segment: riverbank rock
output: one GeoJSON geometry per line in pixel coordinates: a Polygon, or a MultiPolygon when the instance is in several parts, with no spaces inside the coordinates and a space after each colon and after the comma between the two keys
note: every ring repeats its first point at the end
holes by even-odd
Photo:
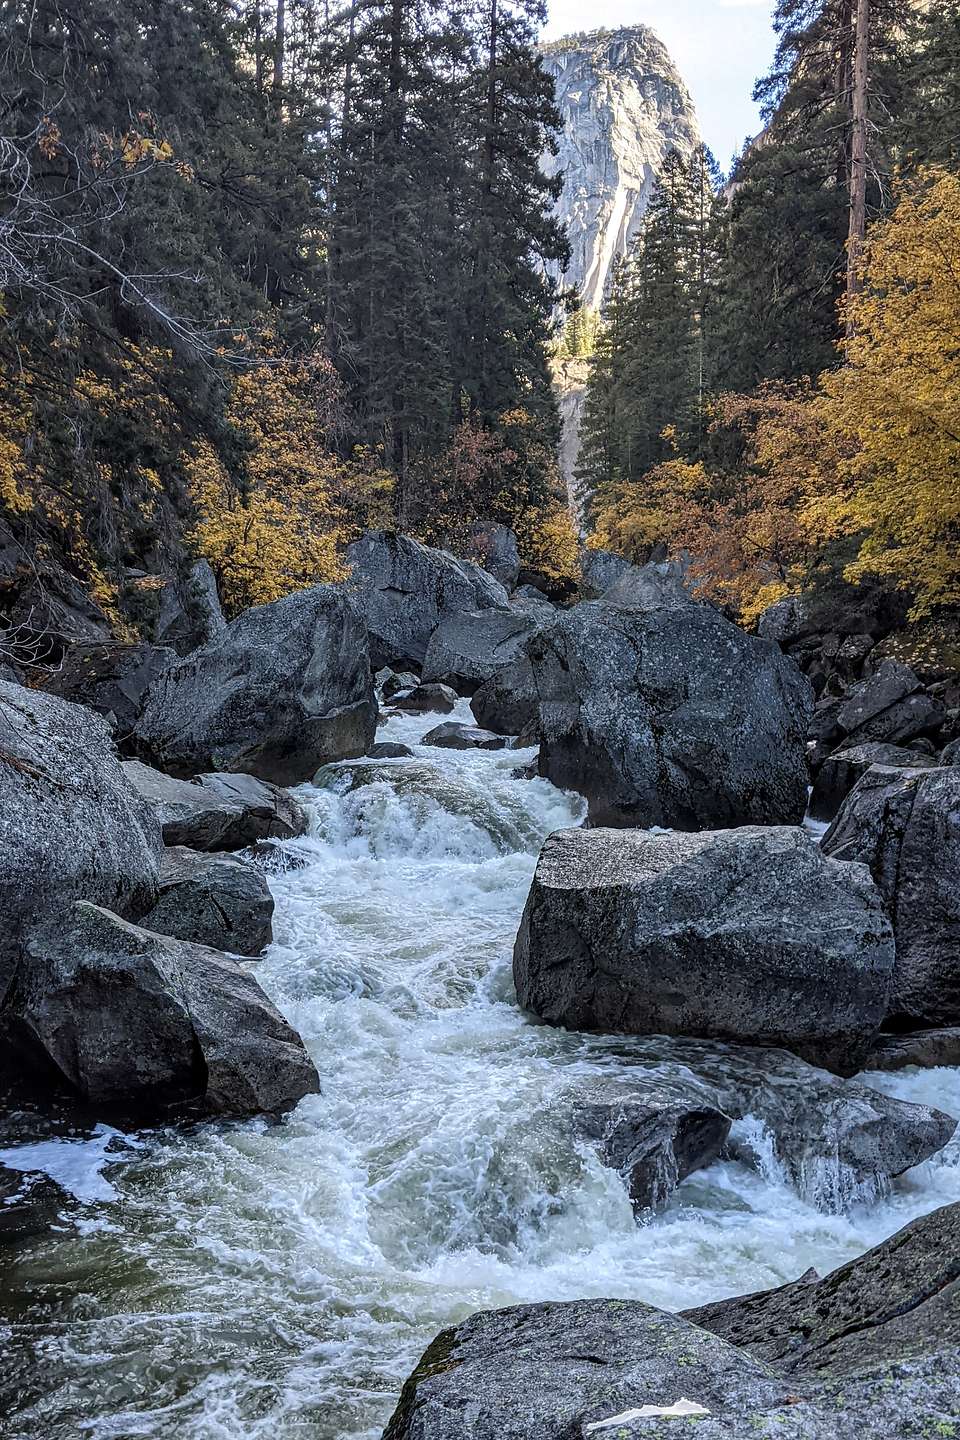
{"type": "Polygon", "coordinates": [[[824,853],[838,860],[867,864],[891,915],[896,943],[896,962],[888,1014],[904,1028],[952,1026],[960,1020],[960,768],[946,767],[916,771],[877,767],[869,769],[849,796],[822,842],[824,853]]]}
{"type": "Polygon", "coordinates": [[[158,644],[173,647],[178,654],[183,656],[217,639],[226,631],[227,623],[222,613],[214,574],[207,560],[198,560],[182,579],[168,581],[161,593],[155,635],[158,644]]]}
{"type": "Polygon", "coordinates": [[[274,902],[266,878],[256,865],[235,856],[203,854],[181,846],[166,850],[161,870],[159,899],[141,921],[143,928],[240,956],[255,957],[260,955],[271,942],[274,902]]]}
{"type": "Polygon", "coordinates": [[[530,659],[525,655],[495,672],[472,696],[470,708],[479,726],[502,735],[515,736],[534,730],[539,734],[539,694],[530,659]]]}
{"type": "Polygon", "coordinates": [[[888,1072],[894,1072],[912,1066],[920,1068],[960,1067],[960,1027],[923,1030],[905,1034],[880,1034],[864,1064],[864,1069],[888,1072]]]}
{"type": "Polygon", "coordinates": [[[165,846],[181,846],[200,851],[228,851],[241,849],[267,839],[297,838],[307,830],[307,815],[288,791],[245,774],[204,774],[185,781],[168,776],[136,760],[123,763],[124,776],[142,797],[160,825],[165,846]]]}
{"type": "Polygon", "coordinates": [[[135,919],[143,914],[156,900],[163,849],[160,827],[150,809],[120,767],[106,723],[90,711],[53,696],[0,681],[0,1004],[16,967],[24,934],[34,923],[55,917],[75,899],[89,899],[135,919]]]}
{"type": "MultiPolygon", "coordinates": [[[[526,1305],[477,1314],[435,1338],[404,1387],[397,1410],[384,1433],[384,1440],[581,1440],[590,1425],[646,1405],[669,1406],[694,1392],[697,1403],[711,1415],[757,1415],[787,1402],[792,1388],[750,1356],[678,1318],[635,1301],[583,1300],[565,1303],[526,1305]]],[[[617,1438],[614,1427],[605,1433],[617,1438]]]]}
{"type": "Polygon", "coordinates": [[[636,1213],[662,1209],[679,1184],[690,1174],[713,1163],[721,1154],[731,1127],[730,1118],[708,1105],[698,1105],[613,1085],[599,1085],[577,1095],[573,1112],[574,1131],[595,1149],[604,1165],[619,1172],[636,1213]]]}
{"type": "Polygon", "coordinates": [[[7,1004],[59,1072],[84,1100],[95,1106],[156,1113],[189,1103],[210,1114],[243,1115],[284,1111],[318,1088],[317,1074],[299,1039],[264,994],[249,971],[219,951],[163,936],[126,922],[102,908],[81,901],[66,911],[60,921],[33,931],[26,944],[28,962],[20,967],[7,1004]]]}
{"type": "Polygon", "coordinates": [[[874,765],[918,769],[935,768],[937,763],[936,759],[901,746],[874,742],[840,750],[829,755],[818,771],[809,803],[809,815],[816,820],[833,820],[843,802],[866,772],[874,765]]]}
{"type": "Polygon", "coordinates": [[[954,1203],[913,1222],[888,1240],[812,1285],[792,1285],[686,1311],[685,1318],[788,1373],[819,1378],[870,1373],[916,1358],[953,1352],[954,1364],[947,1372],[960,1400],[960,1374],[955,1361],[960,1341],[960,1207],[954,1203]]]}
{"type": "Polygon", "coordinates": [[[692,600],[675,580],[637,589],[629,574],[617,584],[631,587],[631,603],[614,603],[609,591],[603,600],[579,605],[530,640],[528,648],[539,705],[541,734],[540,773],[561,788],[576,790],[586,797],[593,825],[660,826],[689,830],[738,825],[799,823],[806,809],[808,779],[804,745],[814,697],[808,681],[775,645],[745,634],[710,607],[692,600]]]}
{"type": "Polygon", "coordinates": [[[415,752],[406,745],[396,742],[379,742],[370,748],[367,759],[388,760],[406,758],[413,758],[415,752]]]}
{"type": "Polygon", "coordinates": [[[45,682],[44,689],[65,699],[85,705],[104,717],[112,727],[120,744],[132,734],[141,715],[150,686],[176,657],[172,649],[150,644],[128,645],[112,642],[108,644],[75,646],[65,654],[62,665],[45,682]]]}
{"type": "Polygon", "coordinates": [[[516,586],[520,569],[518,544],[516,534],[506,526],[497,522],[480,520],[474,523],[468,530],[465,543],[468,559],[477,564],[496,579],[510,593],[516,586]]]}
{"type": "Polygon", "coordinates": [[[347,548],[351,574],[343,589],[353,598],[366,623],[370,639],[370,655],[375,670],[384,665],[423,664],[431,635],[447,614],[491,608],[508,608],[508,594],[500,583],[478,566],[390,531],[370,531],[347,548]]]}
{"type": "Polygon", "coordinates": [[[894,961],[893,936],[879,895],[864,866],[858,870],[827,860],[811,838],[796,828],[750,828],[695,834],[568,830],[551,835],[542,849],[514,951],[514,977],[520,1004],[548,1023],[575,1030],[628,1034],[691,1035],[782,1047],[837,1073],[852,1074],[868,1052],[886,1009],[894,961]]]}
{"type": "Polygon", "coordinates": [[[406,1384],[383,1440],[665,1440],[690,1427],[705,1440],[742,1440],[753,1434],[784,1440],[905,1440],[914,1436],[950,1436],[960,1402],[960,1356],[957,1253],[960,1206],[951,1206],[913,1223],[873,1251],[821,1280],[811,1275],[781,1288],[668,1315],[637,1302],[605,1299],[522,1306],[477,1314],[434,1339],[406,1384]]]}
{"type": "Polygon", "coordinates": [[[445,722],[426,734],[421,743],[434,747],[461,750],[477,749],[488,750],[501,750],[507,747],[507,738],[479,728],[456,722],[445,722]]]}
{"type": "Polygon", "coordinates": [[[487,610],[457,613],[444,618],[431,637],[426,653],[423,670],[423,681],[442,681],[460,694],[469,696],[505,666],[522,657],[527,642],[542,627],[534,617],[517,610],[487,610]]]}
{"type": "Polygon", "coordinates": [[[242,613],[216,640],[169,666],[152,686],[135,736],[143,758],[182,778],[203,771],[245,772],[278,784],[297,783],[308,778],[321,764],[363,754],[374,739],[377,712],[364,624],[350,600],[336,587],[322,584],[242,613]]]}

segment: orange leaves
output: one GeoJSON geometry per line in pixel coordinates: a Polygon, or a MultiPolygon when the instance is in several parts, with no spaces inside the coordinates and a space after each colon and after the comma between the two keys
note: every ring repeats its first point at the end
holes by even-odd
{"type": "Polygon", "coordinates": [[[62,133],[58,124],[50,117],[45,115],[41,121],[37,143],[37,147],[45,160],[52,161],[56,158],[60,150],[62,141],[62,133]]]}

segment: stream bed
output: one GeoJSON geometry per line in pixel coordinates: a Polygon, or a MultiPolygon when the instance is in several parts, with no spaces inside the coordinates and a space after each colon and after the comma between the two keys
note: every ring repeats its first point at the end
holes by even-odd
{"type": "MultiPolygon", "coordinates": [[[[303,1036],[319,1068],[322,1090],[280,1123],[246,1122],[122,1134],[110,1128],[5,1144],[0,1164],[47,1171],[78,1198],[54,1231],[0,1251],[0,1434],[7,1440],[129,1440],[378,1440],[407,1374],[434,1333],[482,1307],[590,1296],[630,1297],[674,1310],[792,1280],[812,1265],[824,1273],[879,1242],[913,1218],[960,1197],[960,1141],[902,1178],[877,1203],[830,1216],[801,1201],[772,1162],[757,1169],[725,1161],[688,1178],[662,1214],[638,1225],[621,1181],[565,1129],[560,1097],[578,1077],[624,1077],[641,1052],[646,1072],[677,1068],[669,1043],[571,1035],[534,1024],[517,1010],[511,979],[512,945],[541,842],[552,830],[581,821],[582,804],[543,781],[513,777],[534,752],[455,752],[416,745],[440,717],[393,718],[378,737],[417,746],[412,760],[342,764],[298,792],[313,816],[310,836],[278,846],[273,873],[276,941],[258,968],[259,979],[303,1036]]],[[[860,1078],[900,1098],[926,1101],[960,1117],[960,1071],[939,1069],[860,1078]]]]}

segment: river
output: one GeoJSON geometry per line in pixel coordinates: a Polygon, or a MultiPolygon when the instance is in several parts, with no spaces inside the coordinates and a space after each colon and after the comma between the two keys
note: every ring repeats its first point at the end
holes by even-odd
{"type": "MultiPolygon", "coordinates": [[[[629,1074],[632,1042],[564,1034],[533,1024],[515,1008],[510,967],[512,944],[541,841],[549,832],[582,818],[580,800],[511,773],[533,753],[418,750],[413,760],[342,765],[299,793],[312,813],[311,835],[279,846],[271,880],[277,901],[276,942],[258,968],[259,979],[306,1039],[323,1087],[281,1123],[210,1124],[121,1135],[106,1128],[6,1146],[0,1161],[48,1169],[84,1202],[59,1230],[6,1252],[0,1311],[0,1433],[8,1440],[129,1440],[378,1440],[404,1378],[435,1331],[483,1307],[586,1296],[634,1297],[677,1309],[793,1279],[812,1264],[822,1273],[864,1251],[919,1214],[960,1197],[960,1142],[906,1175],[876,1204],[831,1217],[802,1202],[771,1163],[758,1170],[725,1161],[687,1179],[662,1215],[638,1225],[619,1179],[570,1137],[561,1096],[581,1077],[629,1074]]],[[[960,1113],[960,1070],[864,1077],[890,1094],[960,1113]]],[[[394,718],[378,737],[414,743],[439,717],[394,718]]],[[[673,1066],[669,1042],[659,1042],[662,1067],[673,1066]]]]}

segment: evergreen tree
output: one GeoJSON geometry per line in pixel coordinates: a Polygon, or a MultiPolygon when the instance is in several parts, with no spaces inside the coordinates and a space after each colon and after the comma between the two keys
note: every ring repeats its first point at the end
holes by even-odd
{"type": "Polygon", "coordinates": [[[713,383],[715,306],[718,232],[717,169],[709,153],[700,146],[689,159],[671,151],[653,189],[644,224],[624,270],[615,276],[588,384],[579,473],[585,487],[636,478],[676,450],[693,457],[699,454],[703,436],[702,413],[713,383]]]}

